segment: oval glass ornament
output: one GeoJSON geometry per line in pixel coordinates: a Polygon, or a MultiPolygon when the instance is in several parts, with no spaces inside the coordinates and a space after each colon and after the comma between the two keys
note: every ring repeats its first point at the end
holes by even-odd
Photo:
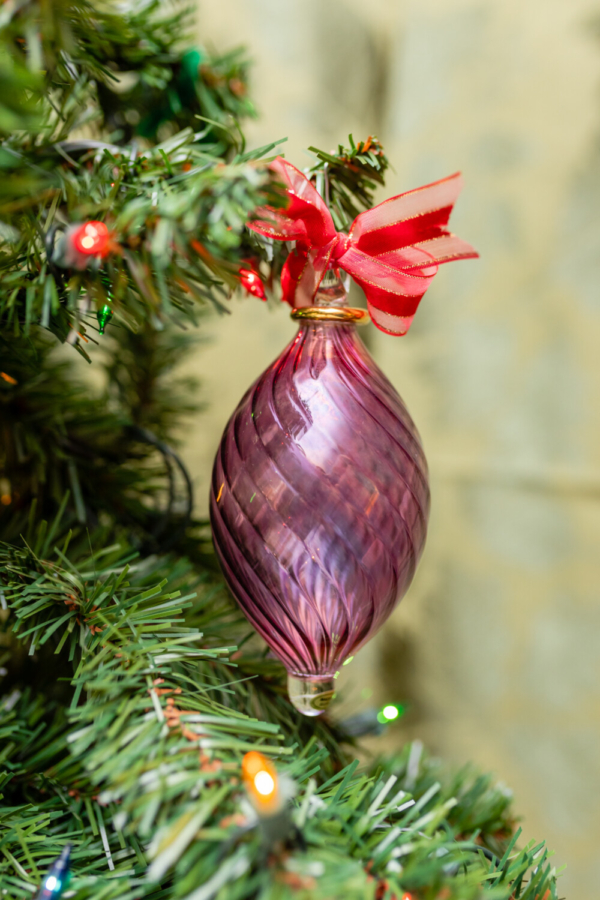
{"type": "MultiPolygon", "coordinates": [[[[288,691],[294,707],[307,716],[323,713],[334,695],[334,674],[385,622],[410,585],[425,542],[429,507],[427,467],[418,432],[398,393],[373,361],[351,320],[313,318],[303,309],[298,334],[245,394],[226,427],[215,459],[210,496],[210,514],[215,546],[226,580],[244,613],[288,671],[288,691]]],[[[324,284],[315,301],[322,306],[344,309],[345,291],[324,284]]]]}

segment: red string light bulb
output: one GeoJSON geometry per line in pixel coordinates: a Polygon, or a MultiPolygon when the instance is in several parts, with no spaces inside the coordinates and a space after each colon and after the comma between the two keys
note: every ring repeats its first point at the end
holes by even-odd
{"type": "Polygon", "coordinates": [[[109,231],[105,223],[98,221],[89,221],[74,230],[71,237],[72,242],[74,247],[77,252],[86,256],[90,256],[94,255],[104,257],[109,253],[110,237],[109,231]]]}
{"type": "Polygon", "coordinates": [[[253,267],[249,268],[243,267],[239,271],[240,282],[247,292],[263,301],[267,300],[262,280],[259,274],[253,267]]]}

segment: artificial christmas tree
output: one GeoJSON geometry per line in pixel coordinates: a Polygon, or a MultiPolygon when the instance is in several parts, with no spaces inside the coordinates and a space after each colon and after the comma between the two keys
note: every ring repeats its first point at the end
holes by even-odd
{"type": "MultiPolygon", "coordinates": [[[[0,383],[0,598],[2,689],[0,708],[0,890],[5,897],[147,898],[402,898],[557,898],[555,879],[543,845],[519,849],[506,793],[467,769],[454,778],[439,772],[417,744],[363,772],[353,757],[352,739],[341,722],[301,719],[286,699],[282,666],[253,644],[220,578],[204,523],[192,518],[191,486],[172,444],[173,426],[190,410],[189,391],[172,370],[191,339],[176,326],[198,320],[206,304],[222,309],[232,288],[240,284],[262,297],[257,279],[271,289],[282,269],[286,254],[245,228],[260,206],[283,207],[285,197],[268,167],[254,163],[273,148],[246,153],[237,122],[252,111],[245,90],[246,65],[238,53],[216,58],[182,43],[185,15],[154,2],[124,4],[21,0],[0,9],[0,383]],[[109,385],[104,393],[81,383],[72,364],[76,351],[86,359],[97,341],[109,385]],[[71,357],[54,352],[62,341],[71,357]]],[[[316,153],[315,181],[328,164],[331,214],[339,230],[372,202],[371,189],[382,180],[387,163],[379,143],[370,140],[334,154],[316,153]]]]}

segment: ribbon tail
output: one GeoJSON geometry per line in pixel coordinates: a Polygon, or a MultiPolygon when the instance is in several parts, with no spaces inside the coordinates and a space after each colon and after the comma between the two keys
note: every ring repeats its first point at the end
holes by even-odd
{"type": "Polygon", "coordinates": [[[371,272],[371,278],[367,281],[358,273],[352,275],[363,289],[367,298],[370,316],[375,325],[388,334],[400,336],[406,334],[409,329],[421,299],[429,286],[440,264],[460,259],[475,258],[479,255],[472,246],[449,233],[397,251],[384,252],[371,260],[379,266],[369,267],[368,261],[363,262],[361,268],[371,272]],[[395,281],[398,287],[395,295],[389,292],[395,281]],[[395,277],[389,274],[390,268],[396,272],[395,277]]]}
{"type": "Polygon", "coordinates": [[[367,299],[368,307],[373,322],[380,329],[394,335],[404,335],[412,322],[420,301],[437,272],[437,264],[423,251],[416,251],[408,255],[411,262],[420,262],[420,268],[413,271],[406,271],[398,267],[397,254],[383,254],[391,258],[373,257],[352,246],[340,260],[340,266],[351,275],[363,290],[367,299]]]}
{"type": "Polygon", "coordinates": [[[295,307],[296,294],[299,285],[308,266],[308,249],[297,248],[288,255],[281,272],[282,301],[287,302],[290,306],[295,307]]]}
{"type": "Polygon", "coordinates": [[[327,268],[331,257],[331,248],[309,248],[298,244],[295,250],[290,253],[283,268],[281,277],[282,291],[282,300],[286,301],[294,308],[301,308],[311,306],[327,268]]]}
{"type": "Polygon", "coordinates": [[[290,253],[281,272],[282,299],[294,308],[308,307],[312,305],[314,297],[326,268],[320,266],[315,258],[315,252],[305,247],[300,246],[290,253]]]}
{"type": "Polygon", "coordinates": [[[367,306],[371,319],[378,329],[388,334],[395,336],[404,336],[408,331],[414,318],[415,313],[407,316],[400,316],[384,312],[368,301],[367,306]]]}

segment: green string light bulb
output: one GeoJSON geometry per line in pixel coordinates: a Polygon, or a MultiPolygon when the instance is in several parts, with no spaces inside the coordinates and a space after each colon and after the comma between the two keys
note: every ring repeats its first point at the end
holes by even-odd
{"type": "Polygon", "coordinates": [[[112,282],[107,271],[105,270],[101,272],[101,280],[106,290],[106,294],[108,302],[103,305],[102,309],[98,310],[96,314],[99,326],[99,334],[104,335],[106,327],[113,317],[113,312],[110,303],[113,299],[112,288],[112,282]]]}
{"type": "Polygon", "coordinates": [[[102,336],[105,332],[105,328],[113,317],[113,313],[111,307],[106,303],[97,313],[97,318],[99,325],[99,332],[102,336]]]}
{"type": "Polygon", "coordinates": [[[401,704],[385,704],[379,711],[377,715],[377,721],[382,724],[388,724],[400,718],[405,712],[405,707],[401,704]]]}

